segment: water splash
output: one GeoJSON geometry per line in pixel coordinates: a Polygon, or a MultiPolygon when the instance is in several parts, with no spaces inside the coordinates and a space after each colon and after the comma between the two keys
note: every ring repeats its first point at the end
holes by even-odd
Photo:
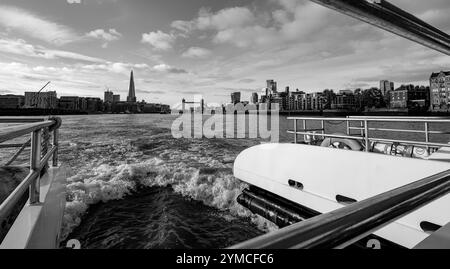
{"type": "Polygon", "coordinates": [[[186,198],[201,202],[205,205],[219,210],[225,219],[242,218],[249,218],[261,231],[266,231],[276,229],[275,225],[255,215],[237,203],[236,199],[246,185],[232,176],[232,162],[239,152],[247,147],[258,143],[258,141],[246,140],[197,139],[174,139],[169,135],[169,130],[161,127],[135,124],[131,126],[119,126],[116,121],[113,127],[107,124],[94,130],[88,129],[91,134],[81,133],[75,123],[70,130],[63,129],[66,140],[62,142],[64,146],[61,155],[63,162],[68,163],[76,172],[68,179],[67,192],[67,201],[63,224],[62,238],[66,238],[81,223],[90,206],[100,203],[124,199],[139,192],[143,189],[154,187],[171,187],[174,192],[186,198]]]}

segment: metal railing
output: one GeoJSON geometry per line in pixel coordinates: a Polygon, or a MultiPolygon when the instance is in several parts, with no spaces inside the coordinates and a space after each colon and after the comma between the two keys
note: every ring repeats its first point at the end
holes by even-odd
{"type": "Polygon", "coordinates": [[[446,123],[450,124],[450,119],[446,118],[432,117],[434,118],[420,117],[358,117],[336,118],[310,117],[289,117],[286,119],[294,121],[294,130],[288,130],[287,132],[294,135],[294,143],[298,143],[298,135],[304,135],[304,141],[308,140],[306,136],[310,136],[326,138],[332,138],[349,139],[361,141],[365,147],[365,151],[369,152],[371,148],[371,142],[396,143],[408,145],[431,147],[439,148],[442,147],[450,147],[449,144],[430,142],[430,135],[434,134],[445,135],[449,135],[450,131],[434,131],[430,130],[430,124],[437,123],[446,123]],[[376,131],[402,133],[411,133],[424,134],[425,138],[425,141],[416,141],[393,139],[378,138],[369,136],[371,131],[376,131]],[[375,122],[381,123],[412,123],[423,124],[424,128],[419,130],[415,129],[388,128],[370,127],[370,124],[375,122]],[[347,135],[327,134],[325,132],[325,122],[341,122],[346,125],[347,135]],[[313,121],[320,122],[321,128],[307,128],[307,121],[313,121]],[[303,129],[298,128],[298,121],[302,121],[303,129]],[[359,135],[352,135],[353,130],[359,131],[359,135]],[[359,127],[352,126],[352,123],[359,123],[359,127]]]}
{"type": "Polygon", "coordinates": [[[317,248],[321,249],[332,248],[344,248],[360,240],[402,217],[447,194],[450,190],[450,169],[443,172],[387,192],[375,196],[331,212],[320,215],[265,235],[250,240],[231,247],[234,249],[285,249],[289,248],[302,249],[317,248]]]}
{"type": "Polygon", "coordinates": [[[450,55],[450,36],[446,33],[432,26],[409,13],[384,0],[362,0],[358,1],[352,0],[310,0],[321,5],[338,11],[344,14],[355,18],[418,43],[448,55],[450,55]]]}
{"type": "Polygon", "coordinates": [[[59,118],[17,118],[8,117],[4,118],[0,118],[0,123],[24,123],[24,124],[9,126],[0,129],[0,143],[21,137],[31,134],[31,138],[23,144],[1,144],[3,148],[8,148],[21,147],[7,163],[9,166],[26,147],[30,146],[30,169],[29,173],[16,188],[0,205],[0,225],[6,219],[21,200],[26,191],[29,190],[29,200],[31,205],[40,203],[40,177],[45,171],[50,159],[52,159],[52,167],[58,167],[58,134],[61,121],[59,118]],[[52,142],[50,145],[49,136],[50,131],[52,134],[52,142]]]}

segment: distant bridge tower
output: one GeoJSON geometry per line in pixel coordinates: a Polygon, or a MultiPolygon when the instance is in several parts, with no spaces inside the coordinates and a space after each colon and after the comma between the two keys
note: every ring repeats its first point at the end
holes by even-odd
{"type": "Polygon", "coordinates": [[[186,104],[200,104],[201,110],[202,115],[204,112],[205,105],[203,97],[199,102],[194,101],[190,102],[186,101],[183,97],[182,102],[182,111],[185,112],[186,110],[186,104]]]}

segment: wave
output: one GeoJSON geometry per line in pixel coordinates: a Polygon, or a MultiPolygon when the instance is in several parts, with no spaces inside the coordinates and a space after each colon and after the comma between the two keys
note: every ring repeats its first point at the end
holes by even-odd
{"type": "Polygon", "coordinates": [[[173,191],[187,198],[202,202],[206,205],[226,212],[228,217],[242,217],[249,218],[261,231],[270,231],[278,228],[275,225],[259,216],[253,214],[248,210],[237,203],[236,198],[247,185],[232,176],[231,170],[216,160],[209,157],[197,157],[196,161],[203,164],[209,164],[206,166],[194,167],[189,164],[179,161],[179,158],[195,158],[187,153],[180,156],[181,152],[171,152],[163,151],[160,156],[169,156],[167,161],[156,156],[140,162],[135,160],[128,164],[126,160],[119,164],[106,164],[84,167],[77,171],[76,175],[68,178],[66,207],[64,217],[62,235],[63,241],[80,224],[84,215],[87,211],[89,206],[101,202],[123,199],[143,188],[150,187],[172,187],[173,191]]]}

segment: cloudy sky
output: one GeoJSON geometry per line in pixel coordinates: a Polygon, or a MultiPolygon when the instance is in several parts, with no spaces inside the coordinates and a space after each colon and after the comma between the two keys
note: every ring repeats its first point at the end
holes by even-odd
{"type": "MultiPolygon", "coordinates": [[[[208,102],[229,102],[231,91],[241,91],[244,99],[248,99],[252,91],[260,91],[267,79],[276,79],[281,87],[288,86],[309,92],[330,88],[337,89],[377,86],[380,79],[389,79],[398,83],[426,83],[431,72],[450,68],[449,57],[304,0],[0,0],[0,94],[13,93],[22,94],[26,90],[37,90],[47,81],[53,81],[47,90],[56,90],[59,96],[70,95],[103,97],[104,89],[109,88],[126,99],[130,69],[134,69],[138,100],[176,104],[182,97],[191,98],[196,94],[202,94],[208,102]]],[[[450,0],[392,0],[391,2],[409,11],[446,32],[450,32],[450,0]]]]}

